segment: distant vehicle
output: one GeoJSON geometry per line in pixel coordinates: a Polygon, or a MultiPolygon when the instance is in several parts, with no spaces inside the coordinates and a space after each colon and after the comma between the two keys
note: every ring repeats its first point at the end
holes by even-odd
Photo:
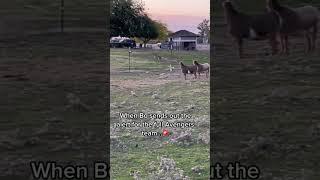
{"type": "Polygon", "coordinates": [[[110,46],[113,48],[119,48],[128,47],[135,48],[136,46],[136,42],[133,40],[129,38],[125,37],[120,37],[121,36],[117,37],[112,37],[110,40],[110,46]]]}
{"type": "Polygon", "coordinates": [[[136,47],[136,42],[134,40],[128,39],[126,39],[121,42],[122,47],[129,47],[133,48],[136,47]]]}
{"type": "Polygon", "coordinates": [[[160,48],[163,49],[170,49],[170,43],[168,42],[164,42],[160,44],[160,48]]]}

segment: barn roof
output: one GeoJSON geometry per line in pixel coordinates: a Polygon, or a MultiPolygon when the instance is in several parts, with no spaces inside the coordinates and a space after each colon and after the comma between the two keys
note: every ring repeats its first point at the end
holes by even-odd
{"type": "Polygon", "coordinates": [[[186,30],[182,30],[178,31],[174,33],[171,34],[170,37],[197,37],[198,35],[194,33],[190,32],[186,30]]]}

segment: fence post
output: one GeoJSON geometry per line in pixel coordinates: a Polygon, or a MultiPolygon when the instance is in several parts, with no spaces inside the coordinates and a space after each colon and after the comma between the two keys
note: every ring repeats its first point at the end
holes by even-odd
{"type": "Polygon", "coordinates": [[[129,71],[130,73],[131,66],[131,62],[130,57],[131,59],[131,54],[132,50],[131,52],[131,47],[129,47],[129,71]]]}
{"type": "Polygon", "coordinates": [[[63,34],[64,31],[64,0],[61,0],[60,13],[60,29],[63,34]]]}

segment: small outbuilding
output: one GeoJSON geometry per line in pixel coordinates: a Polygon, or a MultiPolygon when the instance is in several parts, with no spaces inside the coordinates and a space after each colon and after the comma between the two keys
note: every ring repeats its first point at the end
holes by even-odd
{"type": "Polygon", "coordinates": [[[186,30],[180,30],[170,35],[168,40],[170,44],[171,44],[173,49],[180,50],[195,50],[197,47],[197,38],[201,36],[186,30]]]}

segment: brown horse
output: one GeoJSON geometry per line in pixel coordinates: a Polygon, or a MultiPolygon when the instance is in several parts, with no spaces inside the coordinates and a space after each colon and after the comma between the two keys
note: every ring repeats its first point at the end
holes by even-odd
{"type": "Polygon", "coordinates": [[[197,73],[196,75],[197,71],[197,66],[193,65],[186,65],[181,62],[180,61],[181,71],[184,75],[186,81],[186,75],[189,74],[193,74],[195,79],[197,78],[197,73]]]}
{"type": "Polygon", "coordinates": [[[225,13],[226,21],[227,19],[228,30],[231,35],[236,41],[238,45],[238,54],[241,59],[243,55],[243,39],[260,40],[264,40],[269,39],[272,50],[272,54],[276,54],[278,51],[277,44],[278,46],[277,37],[279,34],[280,26],[280,22],[279,18],[275,12],[267,12],[255,15],[250,15],[236,10],[232,2],[228,1],[223,2],[223,5],[225,13]]]}
{"type": "Polygon", "coordinates": [[[267,7],[269,10],[269,12],[276,12],[280,19],[280,29],[281,49],[283,53],[289,54],[288,36],[295,33],[304,32],[307,42],[306,51],[309,52],[315,50],[317,35],[318,30],[317,25],[319,21],[319,11],[316,7],[310,6],[305,6],[297,8],[292,8],[280,5],[278,0],[267,0],[267,7]]]}
{"type": "Polygon", "coordinates": [[[198,63],[195,59],[193,63],[197,68],[198,76],[200,79],[200,73],[205,72],[206,74],[207,79],[208,77],[208,76],[210,69],[210,64],[206,63],[202,64],[198,63]]]}

